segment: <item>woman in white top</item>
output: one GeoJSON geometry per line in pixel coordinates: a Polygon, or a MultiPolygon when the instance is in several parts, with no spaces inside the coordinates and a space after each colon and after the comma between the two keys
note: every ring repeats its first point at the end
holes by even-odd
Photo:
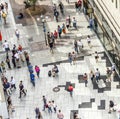
{"type": "Polygon", "coordinates": [[[87,42],[89,47],[92,48],[91,43],[91,39],[89,35],[87,37],[87,42]]]}

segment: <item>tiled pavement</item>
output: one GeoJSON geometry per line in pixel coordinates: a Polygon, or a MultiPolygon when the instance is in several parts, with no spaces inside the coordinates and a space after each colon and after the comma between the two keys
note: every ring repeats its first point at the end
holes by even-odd
{"type": "MultiPolygon", "coordinates": [[[[111,84],[111,89],[108,91],[98,92],[99,89],[93,89],[93,83],[92,85],[90,78],[88,82],[88,87],[85,87],[84,83],[79,83],[78,77],[79,75],[83,75],[85,72],[89,74],[91,70],[95,71],[98,67],[102,76],[106,75],[106,65],[108,61],[107,59],[102,58],[105,54],[100,52],[104,52],[104,50],[100,42],[96,36],[92,37],[92,45],[94,46],[90,50],[85,39],[81,39],[84,45],[84,51],[87,51],[86,55],[91,54],[89,56],[85,56],[84,59],[80,60],[76,62],[76,65],[72,65],[72,66],[68,63],[63,62],[58,65],[59,70],[59,74],[58,77],[52,78],[54,77],[48,77],[47,73],[54,66],[52,65],[48,65],[45,67],[43,67],[43,64],[47,64],[53,62],[57,62],[65,60],[67,60],[67,53],[71,51],[73,51],[73,45],[69,42],[73,42],[73,41],[72,37],[71,40],[67,42],[70,45],[65,45],[57,47],[56,46],[55,52],[52,56],[49,51],[50,50],[46,50],[38,52],[32,52],[31,55],[31,61],[33,65],[34,65],[38,64],[41,68],[40,76],[40,80],[36,78],[36,87],[34,88],[30,82],[29,75],[29,73],[26,66],[19,69],[9,70],[5,73],[8,78],[9,81],[11,76],[13,76],[16,80],[16,84],[18,88],[19,82],[21,80],[23,80],[25,87],[28,91],[27,96],[22,98],[23,99],[18,99],[19,95],[19,90],[14,91],[11,97],[12,97],[13,104],[15,107],[15,113],[14,111],[12,115],[10,115],[10,119],[26,119],[27,117],[30,119],[35,119],[35,115],[34,108],[39,105],[41,111],[43,105],[42,100],[42,96],[44,95],[46,96],[48,101],[50,100],[54,100],[57,105],[57,109],[61,109],[65,116],[65,119],[70,119],[70,115],[71,111],[77,110],[79,115],[82,119],[117,119],[118,112],[115,112],[111,114],[108,114],[108,105],[109,100],[114,100],[116,104],[120,105],[119,104],[119,98],[120,90],[115,87],[120,84],[117,82],[112,81],[111,84]],[[70,82],[74,84],[75,84],[74,93],[72,99],[69,94],[70,93],[65,90],[66,85],[70,82]],[[98,51],[100,55],[100,59],[98,63],[96,63],[94,58],[94,54],[93,54],[96,50],[98,51]],[[53,88],[59,86],[60,90],[59,92],[55,92],[54,93],[53,88]]],[[[80,31],[72,31],[73,35],[80,33],[83,35],[93,34],[95,33],[87,28],[88,24],[88,23],[83,14],[76,14],[75,10],[72,7],[71,10],[74,14],[78,21],[78,25],[82,26],[83,27],[78,30],[80,31]]],[[[43,119],[56,119],[56,114],[48,114],[48,111],[44,112],[40,111],[42,112],[43,119]]],[[[50,21],[52,22],[48,22],[49,29],[51,30],[56,29],[57,25],[55,21],[50,21]]],[[[80,56],[84,56],[84,53],[81,53],[80,56]]],[[[64,2],[67,8],[68,4],[64,2]]],[[[62,25],[62,22],[57,23],[62,25]]]]}

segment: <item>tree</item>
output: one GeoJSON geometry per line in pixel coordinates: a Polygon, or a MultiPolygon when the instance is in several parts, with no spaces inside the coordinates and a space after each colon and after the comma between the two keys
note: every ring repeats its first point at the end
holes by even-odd
{"type": "Polygon", "coordinates": [[[29,0],[31,5],[33,6],[33,10],[35,11],[35,7],[37,0],[29,0]]]}

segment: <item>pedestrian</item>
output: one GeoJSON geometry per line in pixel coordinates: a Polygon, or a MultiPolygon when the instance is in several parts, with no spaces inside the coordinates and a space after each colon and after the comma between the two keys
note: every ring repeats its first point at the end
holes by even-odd
{"type": "Polygon", "coordinates": [[[19,97],[20,99],[23,93],[24,93],[24,96],[26,96],[26,94],[23,83],[21,82],[23,81],[20,81],[19,88],[20,93],[19,97]]]}
{"type": "Polygon", "coordinates": [[[40,111],[38,107],[35,108],[36,117],[34,117],[38,119],[38,116],[40,111]]]}
{"type": "Polygon", "coordinates": [[[91,41],[91,39],[89,35],[87,37],[87,42],[89,47],[92,48],[91,41]]]}
{"type": "Polygon", "coordinates": [[[10,96],[8,96],[7,101],[8,106],[7,106],[9,114],[11,114],[13,111],[12,101],[10,96]]]}
{"type": "Polygon", "coordinates": [[[73,94],[73,87],[71,83],[68,88],[69,93],[70,91],[70,95],[72,98],[73,94]]]}
{"type": "Polygon", "coordinates": [[[9,97],[10,94],[11,96],[10,84],[7,80],[6,78],[4,81],[3,87],[4,85],[4,89],[9,97]]]}
{"type": "Polygon", "coordinates": [[[34,71],[33,72],[33,67],[31,63],[29,63],[28,67],[29,73],[33,73],[34,71]]]}
{"type": "Polygon", "coordinates": [[[10,60],[8,55],[6,58],[6,62],[8,66],[9,69],[11,69],[10,60]]]}
{"type": "Polygon", "coordinates": [[[74,16],[72,22],[73,23],[73,27],[77,30],[77,22],[74,16]]]}
{"type": "Polygon", "coordinates": [[[77,13],[79,11],[79,7],[77,2],[75,2],[75,7],[77,13]]]}
{"type": "Polygon", "coordinates": [[[84,47],[82,42],[80,41],[82,40],[78,40],[77,44],[78,44],[79,53],[80,52],[82,52],[83,48],[84,47]]]}
{"type": "Polygon", "coordinates": [[[52,113],[52,102],[50,100],[48,103],[48,113],[52,113]]]}
{"type": "Polygon", "coordinates": [[[55,29],[54,34],[54,38],[57,39],[58,37],[58,33],[55,29]]]}
{"type": "Polygon", "coordinates": [[[15,80],[12,75],[11,78],[10,82],[11,86],[11,90],[12,88],[16,89],[15,80]]]}
{"type": "Polygon", "coordinates": [[[72,65],[72,55],[69,51],[68,56],[68,60],[71,65],[72,65]]]}
{"type": "Polygon", "coordinates": [[[24,55],[23,57],[23,51],[21,50],[22,51],[18,50],[18,53],[21,61],[24,63],[24,57],[23,59],[24,55]]]}
{"type": "Polygon", "coordinates": [[[66,34],[66,28],[64,22],[62,25],[62,30],[63,34],[66,34]]]}
{"type": "Polygon", "coordinates": [[[4,21],[4,24],[6,24],[6,19],[7,15],[3,10],[2,12],[2,17],[4,21]]]}
{"type": "Polygon", "coordinates": [[[38,78],[39,78],[40,70],[39,66],[36,65],[35,68],[36,73],[38,78]]]}
{"type": "Polygon", "coordinates": [[[95,74],[96,81],[98,82],[99,79],[100,81],[100,72],[98,68],[97,67],[95,74]]]}
{"type": "Polygon", "coordinates": [[[6,72],[5,65],[4,61],[1,61],[1,64],[0,64],[2,68],[2,72],[6,72]]]}
{"type": "Polygon", "coordinates": [[[74,48],[76,53],[78,54],[79,53],[78,50],[78,45],[77,40],[74,40],[74,48]]]}
{"type": "Polygon", "coordinates": [[[106,72],[106,73],[108,81],[111,81],[111,76],[112,72],[111,71],[108,66],[106,72]]]}
{"type": "Polygon", "coordinates": [[[117,111],[114,109],[115,105],[114,103],[111,99],[109,102],[109,112],[107,113],[111,113],[113,111],[117,111]]]}
{"type": "Polygon", "coordinates": [[[25,50],[24,53],[27,65],[29,65],[30,61],[30,59],[28,54],[25,50]]]}
{"type": "Polygon", "coordinates": [[[38,115],[38,119],[42,119],[42,115],[40,111],[39,111],[38,115]]]}
{"type": "Polygon", "coordinates": [[[63,113],[62,113],[60,109],[57,114],[57,118],[59,119],[63,119],[64,117],[63,113]]]}
{"type": "Polygon", "coordinates": [[[54,52],[53,51],[53,40],[51,38],[49,43],[50,51],[53,55],[54,52]]]}
{"type": "Polygon", "coordinates": [[[98,63],[99,55],[98,57],[98,53],[99,52],[95,51],[95,57],[96,63],[98,63]]]}
{"type": "Polygon", "coordinates": [[[54,101],[53,99],[52,104],[54,112],[55,114],[57,110],[56,107],[57,109],[57,107],[54,101]]]}
{"type": "Polygon", "coordinates": [[[0,30],[0,43],[2,46],[2,34],[0,30]]]}
{"type": "Polygon", "coordinates": [[[73,65],[77,64],[76,63],[76,56],[75,52],[72,52],[72,57],[73,65]]]}
{"type": "Polygon", "coordinates": [[[53,43],[53,46],[55,46],[55,38],[53,32],[51,32],[51,39],[53,43]]]}
{"type": "Polygon", "coordinates": [[[9,3],[5,2],[5,7],[7,15],[8,13],[8,4],[9,3]]]}
{"type": "Polygon", "coordinates": [[[7,43],[6,39],[3,45],[4,50],[7,52],[10,50],[8,42],[7,43]]]}
{"type": "Polygon", "coordinates": [[[94,72],[91,70],[90,73],[90,78],[92,82],[93,83],[95,76],[94,72]]]}
{"type": "Polygon", "coordinates": [[[78,2],[78,8],[79,12],[80,12],[82,5],[82,0],[78,0],[77,4],[78,2]]]}
{"type": "Polygon", "coordinates": [[[15,34],[18,40],[19,40],[20,36],[20,34],[17,28],[15,31],[15,34]]]}
{"type": "Polygon", "coordinates": [[[58,34],[60,39],[61,39],[62,29],[58,24],[58,29],[57,27],[58,31],[58,34]]]}
{"type": "Polygon", "coordinates": [[[88,82],[88,78],[87,73],[84,73],[83,78],[83,79],[85,82],[85,87],[87,87],[88,82]]]}
{"type": "Polygon", "coordinates": [[[23,49],[21,45],[19,43],[18,50],[18,51],[22,51],[22,49],[23,49]]]}
{"type": "Polygon", "coordinates": [[[47,104],[47,100],[45,96],[43,96],[43,110],[44,112],[47,104]]]}
{"type": "Polygon", "coordinates": [[[58,22],[59,13],[56,9],[54,12],[54,17],[55,15],[56,22],[58,22]]]}
{"type": "Polygon", "coordinates": [[[15,69],[16,67],[16,63],[15,58],[16,57],[12,56],[12,62],[15,69]]]}
{"type": "Polygon", "coordinates": [[[35,75],[32,73],[30,73],[30,78],[31,82],[35,88],[35,75]]]}
{"type": "Polygon", "coordinates": [[[62,2],[60,2],[59,5],[60,11],[63,16],[64,14],[64,6],[62,2]]]}

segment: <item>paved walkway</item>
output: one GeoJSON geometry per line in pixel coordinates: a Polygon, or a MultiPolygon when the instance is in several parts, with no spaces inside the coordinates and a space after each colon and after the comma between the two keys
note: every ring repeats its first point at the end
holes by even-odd
{"type": "MultiPolygon", "coordinates": [[[[120,89],[117,88],[118,82],[112,81],[109,86],[103,92],[97,86],[92,84],[90,78],[88,82],[88,87],[84,87],[84,83],[81,83],[81,77],[85,72],[89,74],[91,70],[95,71],[98,67],[102,76],[105,77],[106,73],[106,68],[108,62],[104,54],[104,50],[97,36],[91,37],[92,41],[92,49],[89,48],[86,39],[82,39],[84,46],[84,53],[79,54],[82,56],[90,54],[92,54],[88,56],[84,56],[84,58],[76,62],[76,65],[72,65],[72,66],[68,63],[61,63],[58,65],[59,73],[58,77],[52,78],[54,77],[48,77],[48,71],[52,69],[52,64],[45,67],[41,66],[48,63],[62,61],[67,59],[67,53],[74,50],[73,46],[74,36],[80,33],[84,36],[91,35],[95,33],[87,28],[88,23],[83,13],[78,14],[75,10],[72,2],[70,5],[71,7],[63,0],[63,3],[65,6],[66,13],[71,12],[71,18],[76,17],[79,28],[78,31],[67,32],[67,35],[70,34],[70,39],[62,39],[64,45],[59,45],[61,46],[56,47],[55,52],[52,56],[48,49],[46,50],[34,52],[29,51],[31,55],[31,62],[34,67],[37,63],[41,68],[40,79],[36,79],[36,87],[34,88],[30,82],[29,73],[26,66],[22,66],[22,68],[9,70],[5,73],[9,81],[12,75],[16,80],[16,86],[18,87],[20,79],[24,84],[27,89],[27,96],[22,98],[23,99],[18,99],[19,95],[19,90],[14,91],[12,95],[11,94],[13,104],[15,107],[15,112],[10,115],[10,119],[26,119],[27,117],[30,119],[35,119],[35,115],[34,108],[39,105],[40,111],[43,108],[42,97],[44,94],[49,102],[49,100],[54,100],[57,105],[57,109],[61,109],[64,114],[65,119],[70,119],[71,112],[77,110],[79,115],[82,119],[93,119],[97,116],[97,119],[116,119],[118,114],[117,112],[113,112],[112,114],[108,114],[108,105],[109,100],[113,100],[117,104],[119,104],[119,99],[120,89]],[[69,94],[70,93],[65,90],[70,82],[75,85],[73,96],[72,99],[69,94]],[[95,62],[94,55],[95,50],[99,52],[99,56],[100,58],[98,63],[95,62]],[[53,92],[53,87],[60,87],[60,92],[53,92]]],[[[56,23],[55,21],[50,21],[47,23],[50,31],[54,31],[59,23],[60,26],[64,21],[65,23],[65,18],[61,18],[61,22],[56,23]]],[[[45,119],[56,119],[56,113],[49,114],[46,110],[45,112],[41,111],[43,117],[45,119]]],[[[11,36],[7,35],[3,37],[8,37],[11,39],[8,41],[12,44],[17,42],[16,38],[11,36]]],[[[10,11],[9,18],[13,17],[11,9],[9,8],[10,11]]],[[[7,28],[2,27],[3,29],[2,31],[4,35],[7,28]]],[[[12,29],[16,28],[16,24],[12,27],[9,27],[12,29]]],[[[2,60],[4,60],[4,54],[1,54],[2,60]]],[[[25,32],[21,30],[22,34],[25,32]]],[[[62,42],[59,40],[60,44],[62,42]]]]}

